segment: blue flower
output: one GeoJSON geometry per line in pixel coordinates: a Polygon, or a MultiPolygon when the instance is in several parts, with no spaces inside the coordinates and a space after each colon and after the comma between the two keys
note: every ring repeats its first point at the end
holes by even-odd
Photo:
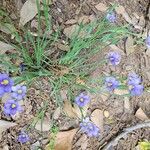
{"type": "Polygon", "coordinates": [[[119,85],[119,81],[115,79],[117,78],[112,77],[106,77],[105,81],[105,85],[107,89],[107,90],[112,91],[118,87],[119,85]]]}
{"type": "Polygon", "coordinates": [[[128,81],[128,85],[136,85],[140,84],[142,80],[141,81],[141,77],[138,77],[140,76],[135,73],[130,73],[128,76],[127,83],[128,81]]]}
{"type": "Polygon", "coordinates": [[[4,105],[4,111],[5,115],[14,115],[18,112],[21,112],[22,110],[22,109],[18,102],[14,100],[7,100],[5,104],[4,105]]]}
{"type": "Polygon", "coordinates": [[[1,97],[5,94],[3,93],[11,92],[11,88],[14,84],[13,80],[8,76],[10,75],[4,74],[0,74],[0,97],[1,97]]]}
{"type": "Polygon", "coordinates": [[[27,133],[23,132],[21,132],[18,137],[18,141],[23,144],[29,141],[30,139],[27,133]]]}
{"type": "Polygon", "coordinates": [[[145,41],[148,48],[150,48],[150,34],[146,39],[146,41],[145,41]]]}
{"type": "Polygon", "coordinates": [[[139,96],[143,93],[144,89],[143,85],[133,85],[130,90],[131,97],[132,96],[139,96]]]}
{"type": "Polygon", "coordinates": [[[20,70],[21,72],[25,71],[25,66],[22,62],[20,65],[20,70]]]}
{"type": "Polygon", "coordinates": [[[80,123],[81,131],[85,133],[90,137],[97,137],[98,136],[100,131],[98,127],[96,125],[89,121],[89,118],[84,118],[86,119],[82,119],[84,120],[80,123]]]}
{"type": "Polygon", "coordinates": [[[114,23],[116,20],[116,14],[113,12],[111,12],[106,15],[106,19],[111,23],[114,23]]]}
{"type": "Polygon", "coordinates": [[[115,66],[119,64],[121,60],[121,55],[117,52],[109,52],[107,56],[107,58],[110,63],[115,66]]]}
{"type": "Polygon", "coordinates": [[[12,98],[15,98],[17,100],[21,100],[25,97],[26,93],[26,86],[16,85],[18,86],[13,86],[12,89],[12,98]]]}
{"type": "Polygon", "coordinates": [[[75,98],[75,103],[80,107],[84,107],[86,104],[90,102],[90,97],[89,96],[84,94],[85,93],[81,93],[80,95],[75,98]]]}

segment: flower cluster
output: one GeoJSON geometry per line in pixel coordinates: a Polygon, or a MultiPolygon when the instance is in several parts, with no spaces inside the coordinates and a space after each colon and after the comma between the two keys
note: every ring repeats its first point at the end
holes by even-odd
{"type": "MultiPolygon", "coordinates": [[[[23,100],[24,96],[25,98],[26,92],[26,86],[22,85],[18,85],[14,86],[14,81],[10,78],[8,74],[2,74],[1,72],[0,77],[0,97],[4,97],[2,96],[6,93],[10,93],[11,97],[10,99],[5,102],[3,110],[5,115],[14,115],[18,112],[22,112],[22,108],[19,103],[20,100],[23,100]]],[[[25,143],[29,141],[29,136],[25,132],[21,132],[18,137],[18,141],[21,143],[25,143]]]]}
{"type": "Polygon", "coordinates": [[[98,127],[90,121],[88,117],[84,119],[83,120],[80,124],[81,131],[85,133],[90,137],[97,137],[98,136],[100,131],[98,127]]]}
{"type": "Polygon", "coordinates": [[[127,80],[128,84],[130,93],[132,96],[139,96],[143,93],[144,89],[143,85],[141,85],[141,81],[142,83],[141,77],[140,77],[135,73],[130,73],[128,76],[128,82],[127,80]]]}
{"type": "MultiPolygon", "coordinates": [[[[143,85],[140,83],[142,82],[141,77],[140,77],[135,73],[130,73],[128,76],[127,82],[129,89],[130,95],[133,96],[139,96],[143,93],[144,89],[143,85]]],[[[111,77],[106,77],[105,80],[105,86],[108,91],[113,91],[115,89],[119,87],[119,82],[115,77],[109,76],[111,77]]],[[[118,65],[120,63],[121,59],[121,55],[119,53],[115,52],[109,52],[107,56],[108,62],[114,66],[118,65]]],[[[150,38],[149,41],[150,43],[150,38]]]]}
{"type": "MultiPolygon", "coordinates": [[[[90,121],[88,117],[84,119],[83,120],[80,124],[80,126],[81,130],[85,133],[90,137],[97,137],[99,134],[99,128],[90,121]]],[[[75,98],[75,102],[80,108],[83,107],[90,102],[90,98],[89,96],[84,94],[85,93],[81,93],[80,95],[75,98]]]]}
{"type": "Polygon", "coordinates": [[[4,74],[0,74],[0,97],[4,97],[2,96],[6,93],[10,93],[11,94],[11,98],[5,102],[4,107],[4,111],[5,115],[14,115],[18,112],[21,112],[22,110],[22,109],[18,101],[22,100],[25,97],[26,93],[26,86],[18,85],[14,86],[14,81],[8,76],[10,75],[4,74]]]}

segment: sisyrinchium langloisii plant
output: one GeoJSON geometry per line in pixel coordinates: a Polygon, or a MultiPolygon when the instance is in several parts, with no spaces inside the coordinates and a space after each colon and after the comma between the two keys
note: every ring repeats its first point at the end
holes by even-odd
{"type": "MultiPolygon", "coordinates": [[[[89,76],[92,71],[101,66],[101,64],[105,63],[105,59],[101,60],[94,60],[94,56],[101,51],[105,49],[108,45],[117,43],[121,39],[129,32],[126,26],[119,26],[116,24],[111,22],[105,17],[100,20],[96,20],[90,23],[86,24],[80,23],[78,27],[75,31],[70,38],[66,38],[65,41],[69,47],[69,51],[63,52],[55,47],[56,43],[61,39],[60,34],[62,29],[54,30],[52,26],[52,18],[49,14],[49,8],[46,4],[46,0],[43,0],[44,9],[40,10],[40,4],[38,0],[37,0],[38,16],[37,14],[38,28],[36,34],[29,30],[28,25],[20,30],[15,29],[11,32],[14,38],[10,44],[17,50],[11,55],[4,54],[0,55],[0,63],[4,66],[5,70],[4,71],[11,74],[14,78],[16,84],[19,83],[24,82],[28,85],[38,81],[42,77],[47,77],[48,81],[52,88],[50,95],[56,100],[59,105],[62,101],[60,91],[63,89],[67,89],[68,98],[71,100],[74,99],[74,92],[82,89],[91,91],[92,90],[88,85],[77,82],[78,79],[83,80],[89,80],[89,76]],[[16,60],[18,59],[20,63],[19,67],[11,60],[16,60]],[[59,54],[56,58],[52,58],[55,53],[59,54]],[[44,16],[45,23],[43,21],[42,16],[44,16]],[[44,31],[42,27],[44,23],[44,31]]],[[[0,14],[6,18],[4,24],[8,21],[11,22],[6,13],[0,13],[0,14]]],[[[10,43],[3,37],[1,37],[4,41],[10,43]]]]}

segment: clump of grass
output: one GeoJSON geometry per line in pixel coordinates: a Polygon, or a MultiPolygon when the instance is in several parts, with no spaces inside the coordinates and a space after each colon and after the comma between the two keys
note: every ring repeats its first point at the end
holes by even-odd
{"type": "MultiPolygon", "coordinates": [[[[59,52],[59,56],[55,59],[53,59],[53,54],[58,52],[60,50],[54,48],[56,42],[58,42],[60,37],[59,34],[61,30],[53,31],[52,26],[52,20],[49,14],[48,7],[45,0],[43,0],[44,4],[43,11],[40,10],[40,4],[37,0],[38,16],[38,29],[36,37],[32,32],[27,29],[23,29],[23,33],[22,35],[16,30],[12,31],[15,38],[15,42],[11,43],[16,49],[16,52],[11,56],[6,54],[0,55],[0,61],[3,66],[5,66],[6,71],[12,74],[15,74],[15,83],[25,82],[29,85],[35,81],[42,77],[47,77],[48,81],[52,88],[50,95],[57,100],[59,105],[62,101],[60,91],[63,89],[67,89],[69,100],[73,99],[74,91],[78,91],[82,89],[91,90],[86,84],[77,83],[77,79],[85,80],[89,79],[89,74],[93,71],[103,63],[106,61],[104,60],[94,60],[94,56],[101,51],[106,47],[111,44],[115,44],[121,39],[125,36],[128,31],[126,27],[118,26],[110,23],[105,19],[98,20],[85,25],[81,23],[76,31],[72,35],[70,39],[66,39],[66,43],[68,43],[69,49],[67,52],[59,52]],[[19,67],[10,60],[17,59],[24,64],[25,68],[23,72],[19,72],[19,67]],[[42,30],[42,23],[41,18],[42,14],[45,18],[45,30],[43,34],[42,30]],[[47,38],[47,33],[52,33],[48,36],[47,38]],[[7,61],[6,58],[10,58],[7,61]]],[[[6,16],[6,14],[1,12],[1,16],[6,16]]],[[[9,42],[2,37],[1,37],[4,41],[9,42]]],[[[10,22],[10,19],[6,20],[10,22]]]]}

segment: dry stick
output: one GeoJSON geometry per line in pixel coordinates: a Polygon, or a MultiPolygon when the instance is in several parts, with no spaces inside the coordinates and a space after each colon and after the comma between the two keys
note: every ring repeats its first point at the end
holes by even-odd
{"type": "Polygon", "coordinates": [[[145,122],[145,123],[138,124],[134,126],[124,129],[124,132],[120,134],[106,145],[103,149],[104,150],[109,150],[110,147],[113,146],[117,145],[118,141],[122,138],[126,136],[127,134],[132,132],[133,131],[141,128],[150,127],[150,120],[149,122],[145,122]]]}

